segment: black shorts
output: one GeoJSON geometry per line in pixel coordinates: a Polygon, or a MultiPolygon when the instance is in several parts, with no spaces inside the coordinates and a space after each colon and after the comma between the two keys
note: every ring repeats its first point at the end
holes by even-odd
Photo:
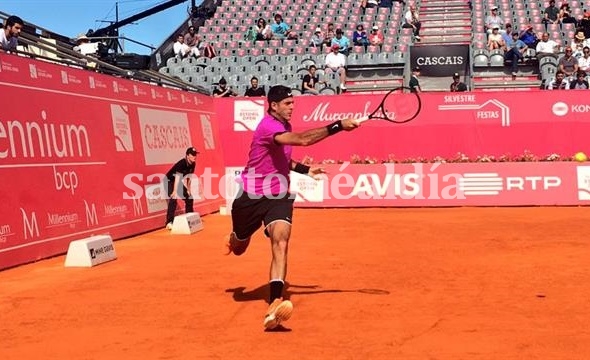
{"type": "MultiPolygon", "coordinates": [[[[264,224],[265,227],[275,221],[284,221],[290,224],[292,223],[294,197],[289,193],[276,197],[271,198],[262,196],[251,195],[240,189],[238,197],[233,201],[231,215],[232,215],[233,229],[238,239],[245,239],[251,236],[264,224]]],[[[269,235],[265,228],[265,236],[269,235]]]]}

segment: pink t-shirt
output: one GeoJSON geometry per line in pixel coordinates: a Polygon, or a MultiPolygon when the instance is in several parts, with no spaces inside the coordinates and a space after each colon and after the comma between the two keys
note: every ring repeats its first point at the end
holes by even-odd
{"type": "Polygon", "coordinates": [[[279,134],[287,132],[291,132],[292,128],[289,122],[284,123],[270,115],[266,115],[259,124],[254,133],[249,154],[249,160],[240,178],[243,188],[247,193],[259,195],[277,195],[287,193],[289,188],[289,178],[292,149],[292,145],[282,145],[275,142],[274,137],[279,134]]]}

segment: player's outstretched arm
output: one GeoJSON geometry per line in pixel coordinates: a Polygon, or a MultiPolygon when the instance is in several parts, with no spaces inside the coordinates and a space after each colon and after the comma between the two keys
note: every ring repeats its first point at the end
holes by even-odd
{"type": "Polygon", "coordinates": [[[280,144],[284,145],[303,146],[310,146],[324,139],[341,131],[350,131],[360,126],[356,119],[343,119],[345,120],[340,120],[330,124],[330,125],[308,130],[303,132],[287,132],[275,136],[275,141],[280,144]]]}

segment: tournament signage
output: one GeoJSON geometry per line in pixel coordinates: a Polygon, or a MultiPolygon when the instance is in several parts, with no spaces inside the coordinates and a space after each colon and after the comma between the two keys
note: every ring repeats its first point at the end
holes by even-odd
{"type": "Polygon", "coordinates": [[[469,65],[469,45],[419,45],[410,47],[410,55],[411,67],[420,67],[421,75],[437,77],[451,77],[453,73],[457,72],[463,74],[469,65]]]}

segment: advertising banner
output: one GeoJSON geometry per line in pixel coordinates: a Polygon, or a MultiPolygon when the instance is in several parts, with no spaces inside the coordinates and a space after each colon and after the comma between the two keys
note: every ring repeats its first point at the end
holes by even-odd
{"type": "MultiPolygon", "coordinates": [[[[479,156],[516,157],[525,153],[531,153],[539,157],[546,157],[556,154],[563,157],[571,156],[579,151],[590,151],[587,136],[590,131],[590,99],[585,91],[533,92],[513,92],[444,93],[422,93],[422,110],[416,119],[403,125],[399,125],[380,120],[367,121],[359,129],[349,133],[340,133],[312,146],[294,148],[293,157],[299,160],[309,156],[318,163],[326,160],[348,161],[356,157],[383,160],[403,160],[466,157],[473,159],[479,156]]],[[[243,166],[246,161],[253,132],[266,111],[265,98],[220,98],[215,101],[226,166],[243,166]]],[[[350,117],[357,118],[369,114],[381,101],[381,95],[362,95],[347,94],[336,96],[297,96],[291,121],[295,132],[330,124],[334,121],[350,117]]]]}
{"type": "MultiPolygon", "coordinates": [[[[162,186],[161,178],[173,164],[183,158],[188,147],[193,146],[199,150],[195,175],[200,177],[206,169],[222,174],[224,170],[222,150],[211,98],[199,94],[183,92],[96,73],[5,54],[0,56],[0,92],[3,104],[0,108],[0,172],[3,185],[0,191],[0,269],[66,252],[70,241],[100,234],[109,234],[115,239],[165,227],[166,191],[162,186]]],[[[205,195],[203,183],[197,178],[192,183],[196,211],[204,214],[219,210],[222,200],[205,195]]],[[[206,190],[219,195],[219,185],[215,183],[206,190]]],[[[181,201],[178,209],[185,208],[181,201]]]]}
{"type": "Polygon", "coordinates": [[[420,69],[421,75],[435,77],[447,77],[451,80],[452,74],[456,72],[463,75],[469,66],[469,44],[457,45],[429,45],[425,46],[415,45],[410,47],[410,60],[411,68],[418,66],[420,69]]]}

